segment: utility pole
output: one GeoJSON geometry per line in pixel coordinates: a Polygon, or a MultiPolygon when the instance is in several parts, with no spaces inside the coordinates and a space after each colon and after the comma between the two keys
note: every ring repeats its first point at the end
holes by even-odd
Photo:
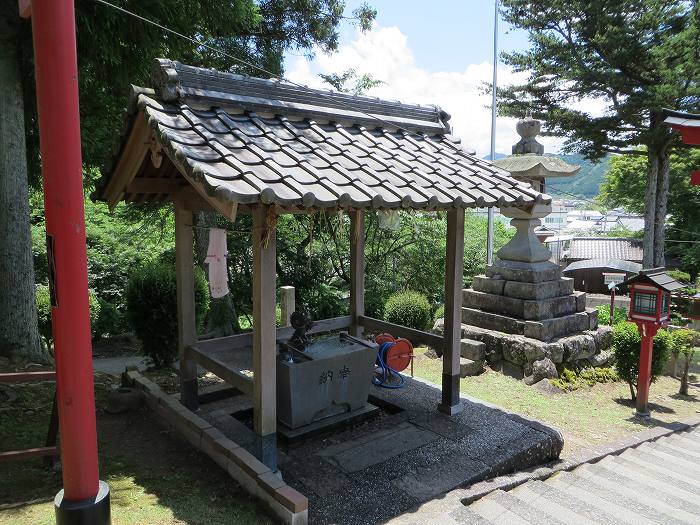
{"type": "Polygon", "coordinates": [[[63,487],[54,500],[57,525],[107,525],[111,523],[108,485],[99,480],[88,289],[82,172],[74,0],[19,0],[20,15],[32,19],[37,103],[39,120],[42,173],[44,185],[45,214],[55,360],[63,487]]]}
{"type": "MultiPolygon", "coordinates": [[[[498,44],[498,16],[499,0],[494,0],[494,23],[493,66],[492,95],[491,135],[490,154],[491,163],[495,160],[496,115],[496,109],[497,97],[496,93],[497,85],[498,44]]],[[[487,265],[493,264],[494,238],[494,212],[493,207],[489,207],[487,217],[487,265]]]]}

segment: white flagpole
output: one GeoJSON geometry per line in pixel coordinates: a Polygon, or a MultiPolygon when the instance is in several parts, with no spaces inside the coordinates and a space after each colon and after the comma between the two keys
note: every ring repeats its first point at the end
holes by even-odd
{"type": "MultiPolygon", "coordinates": [[[[496,116],[496,103],[497,99],[496,95],[497,81],[498,49],[498,17],[499,0],[494,0],[494,7],[493,66],[492,97],[491,135],[490,156],[492,163],[495,159],[496,116]]],[[[489,206],[487,218],[487,265],[493,264],[493,252],[494,248],[493,244],[494,228],[494,208],[489,206]]]]}

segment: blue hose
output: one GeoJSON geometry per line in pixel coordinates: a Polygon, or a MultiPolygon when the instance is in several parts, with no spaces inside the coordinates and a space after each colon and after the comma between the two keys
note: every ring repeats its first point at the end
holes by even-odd
{"type": "Polygon", "coordinates": [[[403,376],[397,371],[386,364],[386,354],[389,349],[394,346],[395,342],[386,342],[381,344],[377,353],[377,364],[381,371],[381,380],[376,376],[372,378],[373,384],[380,387],[390,389],[399,389],[406,385],[403,376]],[[388,381],[393,377],[398,378],[399,382],[398,384],[389,384],[388,381]]]}

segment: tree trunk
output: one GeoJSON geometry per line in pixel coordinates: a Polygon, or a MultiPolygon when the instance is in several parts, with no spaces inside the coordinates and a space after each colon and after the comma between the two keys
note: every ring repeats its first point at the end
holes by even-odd
{"type": "Polygon", "coordinates": [[[633,402],[636,401],[636,393],[634,385],[632,382],[628,382],[628,383],[630,390],[631,399],[633,402]]]}
{"type": "Polygon", "coordinates": [[[30,224],[24,118],[23,93],[19,57],[19,19],[17,2],[13,0],[0,0],[0,355],[24,358],[37,362],[47,363],[52,359],[39,334],[35,297],[35,287],[30,224]]]}
{"type": "Polygon", "coordinates": [[[688,394],[689,367],[692,356],[692,354],[688,354],[683,356],[685,357],[684,361],[684,368],[681,376],[679,394],[687,396],[688,394]]]}
{"type": "Polygon", "coordinates": [[[654,265],[655,228],[658,177],[659,167],[658,156],[655,151],[650,148],[648,152],[648,166],[647,181],[645,199],[645,226],[643,242],[643,256],[642,267],[651,269],[654,265]]]}
{"type": "Polygon", "coordinates": [[[667,210],[667,206],[670,178],[670,160],[667,146],[663,146],[659,154],[655,212],[654,235],[654,256],[653,267],[661,267],[665,266],[665,221],[667,210]]]}

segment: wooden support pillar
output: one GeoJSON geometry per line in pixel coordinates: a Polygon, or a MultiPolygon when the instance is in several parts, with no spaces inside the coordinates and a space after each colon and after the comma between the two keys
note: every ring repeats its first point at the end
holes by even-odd
{"type": "Polygon", "coordinates": [[[352,336],[359,337],[362,335],[363,329],[359,322],[359,316],[364,316],[364,283],[365,265],[364,246],[365,242],[364,231],[364,214],[363,210],[350,211],[350,271],[351,275],[350,296],[350,313],[352,321],[350,332],[352,336]]]}
{"type": "Polygon", "coordinates": [[[258,437],[257,450],[257,457],[273,471],[277,471],[276,412],[276,311],[276,218],[273,207],[260,204],[253,211],[253,317],[254,429],[258,437]]]}
{"type": "Polygon", "coordinates": [[[178,350],[180,365],[180,396],[181,404],[194,411],[198,408],[197,369],[196,362],[188,357],[187,348],[197,341],[196,326],[194,284],[192,212],[186,210],[177,203],[175,209],[176,265],[177,287],[178,343],[178,350]]]}
{"type": "Polygon", "coordinates": [[[438,407],[440,411],[450,415],[458,413],[461,409],[459,391],[460,369],[462,301],[463,283],[464,245],[464,223],[465,219],[464,208],[453,208],[448,211],[447,222],[447,237],[446,260],[444,336],[443,370],[442,381],[442,401],[438,407]]]}
{"type": "Polygon", "coordinates": [[[281,326],[290,326],[290,321],[291,315],[295,310],[295,288],[292,286],[280,286],[280,298],[281,320],[281,326]]]}

